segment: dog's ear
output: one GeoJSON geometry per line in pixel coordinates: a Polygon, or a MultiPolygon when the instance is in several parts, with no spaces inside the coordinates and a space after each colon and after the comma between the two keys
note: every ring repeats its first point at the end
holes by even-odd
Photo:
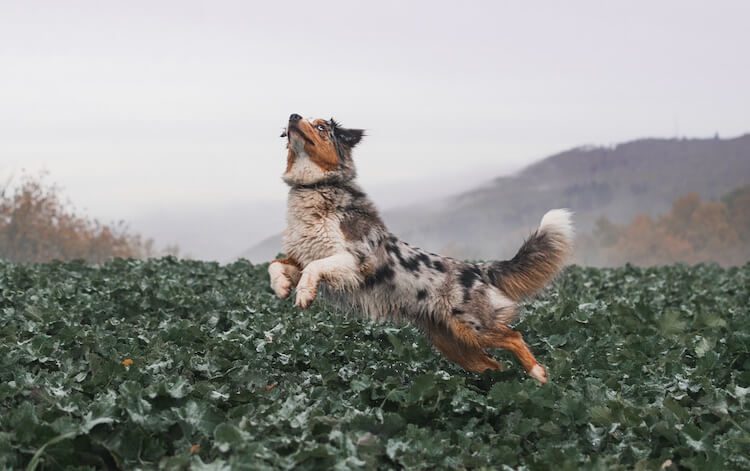
{"type": "Polygon", "coordinates": [[[364,130],[358,129],[349,129],[343,128],[331,117],[330,123],[333,128],[334,135],[339,142],[351,148],[357,145],[361,140],[364,135],[364,130]]]}

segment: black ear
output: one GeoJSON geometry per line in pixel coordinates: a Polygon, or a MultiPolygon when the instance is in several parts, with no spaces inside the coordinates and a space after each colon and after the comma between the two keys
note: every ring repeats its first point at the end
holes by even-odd
{"type": "Polygon", "coordinates": [[[364,135],[364,130],[358,129],[348,129],[340,127],[332,118],[330,122],[333,127],[334,135],[339,142],[351,148],[357,145],[361,140],[364,135]]]}

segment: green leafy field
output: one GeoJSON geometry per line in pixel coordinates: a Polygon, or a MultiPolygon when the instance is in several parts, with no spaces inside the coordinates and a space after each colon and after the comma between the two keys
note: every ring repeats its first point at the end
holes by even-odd
{"type": "Polygon", "coordinates": [[[750,468],[750,266],[726,270],[713,266],[605,270],[570,268],[544,296],[528,304],[519,327],[539,359],[549,368],[551,383],[541,387],[524,375],[508,353],[498,352],[508,370],[479,376],[463,372],[434,353],[427,342],[412,328],[371,323],[328,310],[317,303],[309,312],[297,312],[288,301],[276,301],[269,288],[264,266],[236,263],[228,266],[168,259],[149,261],[116,261],[97,269],[74,263],[22,266],[0,263],[0,468],[84,468],[249,469],[308,468],[472,468],[525,467],[529,469],[634,468],[685,467],[695,469],[750,468]]]}

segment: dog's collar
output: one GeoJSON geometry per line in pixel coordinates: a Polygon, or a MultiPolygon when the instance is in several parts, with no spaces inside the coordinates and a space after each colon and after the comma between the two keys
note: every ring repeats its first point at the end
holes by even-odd
{"type": "Polygon", "coordinates": [[[337,178],[332,178],[308,184],[297,183],[292,185],[292,189],[306,189],[311,190],[336,187],[343,187],[347,182],[337,178]]]}

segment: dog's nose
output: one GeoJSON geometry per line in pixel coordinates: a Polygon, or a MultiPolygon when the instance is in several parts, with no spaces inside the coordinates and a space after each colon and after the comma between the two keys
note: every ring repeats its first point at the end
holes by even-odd
{"type": "Polygon", "coordinates": [[[301,116],[295,113],[290,115],[289,120],[291,122],[296,122],[301,120],[302,118],[301,116]]]}

